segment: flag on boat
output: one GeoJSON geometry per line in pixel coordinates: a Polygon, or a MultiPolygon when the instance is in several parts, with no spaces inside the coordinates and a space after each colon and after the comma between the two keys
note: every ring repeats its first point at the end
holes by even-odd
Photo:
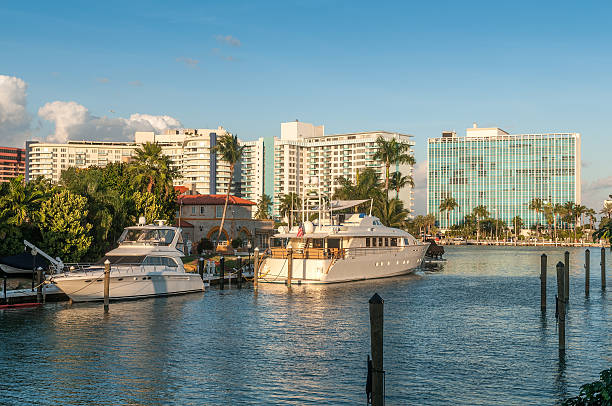
{"type": "Polygon", "coordinates": [[[304,228],[302,223],[298,229],[297,233],[297,237],[299,238],[304,236],[304,228]]]}

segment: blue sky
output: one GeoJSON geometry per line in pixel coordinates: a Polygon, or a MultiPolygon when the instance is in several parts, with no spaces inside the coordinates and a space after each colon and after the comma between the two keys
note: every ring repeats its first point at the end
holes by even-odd
{"type": "MultiPolygon", "coordinates": [[[[612,84],[610,78],[612,31],[609,21],[611,2],[380,2],[337,1],[227,2],[15,2],[0,3],[0,75],[21,79],[27,87],[27,119],[2,130],[2,96],[0,92],[0,143],[17,144],[29,137],[44,137],[57,132],[55,126],[61,118],[66,125],[92,119],[92,126],[74,126],[65,131],[69,137],[79,137],[78,130],[97,134],[102,125],[133,129],[127,119],[134,113],[175,118],[187,127],[226,127],[244,139],[279,135],[281,121],[299,120],[325,125],[327,133],[383,129],[415,134],[417,162],[425,160],[426,138],[438,136],[443,129],[454,129],[461,135],[475,121],[481,126],[498,126],[512,133],[527,132],[573,131],[582,133],[583,202],[599,209],[602,199],[612,192],[612,171],[608,161],[612,145],[609,137],[612,84]],[[76,104],[56,106],[52,113],[38,114],[40,108],[53,101],[72,102],[76,104]],[[74,105],[82,105],[87,112],[75,119],[74,105]]],[[[417,212],[424,211],[424,167],[419,167],[417,212]]]]}

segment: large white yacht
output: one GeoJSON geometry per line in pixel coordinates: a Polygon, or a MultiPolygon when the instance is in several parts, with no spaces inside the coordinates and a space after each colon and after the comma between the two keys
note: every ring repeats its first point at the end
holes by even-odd
{"type": "Polygon", "coordinates": [[[121,235],[118,248],[107,253],[96,265],[72,266],[68,272],[63,272],[50,277],[50,281],[54,283],[75,302],[104,300],[104,263],[107,259],[111,263],[110,282],[110,299],[128,299],[189,293],[204,290],[204,284],[198,273],[186,273],[182,260],[184,245],[179,228],[167,226],[160,221],[155,224],[127,227],[121,235]]]}
{"type": "MultiPolygon", "coordinates": [[[[292,281],[298,283],[331,283],[388,277],[410,273],[421,265],[429,244],[421,242],[405,231],[384,226],[377,217],[361,213],[331,216],[331,220],[321,221],[321,225],[306,221],[300,227],[296,226],[290,228],[280,227],[271,240],[270,254],[264,259],[259,271],[260,282],[285,283],[288,275],[289,249],[292,255],[292,281]]],[[[343,204],[343,208],[352,206],[350,202],[343,204]]],[[[344,203],[336,201],[340,206],[344,203]]]]}

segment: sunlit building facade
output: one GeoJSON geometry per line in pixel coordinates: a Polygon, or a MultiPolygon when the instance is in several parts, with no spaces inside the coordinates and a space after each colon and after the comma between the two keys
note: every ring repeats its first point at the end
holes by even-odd
{"type": "Polygon", "coordinates": [[[25,174],[25,150],[20,148],[6,147],[0,147],[0,182],[7,182],[11,179],[25,174]]]}
{"type": "MultiPolygon", "coordinates": [[[[279,217],[280,197],[292,192],[301,195],[305,184],[315,177],[320,184],[322,193],[332,197],[336,189],[340,186],[336,179],[340,176],[355,182],[358,174],[367,168],[371,168],[379,174],[381,181],[384,180],[384,164],[372,158],[377,151],[376,139],[380,136],[387,140],[395,139],[399,142],[408,144],[412,153],[413,142],[412,135],[385,131],[362,132],[339,134],[325,134],[324,127],[298,121],[281,123],[281,137],[274,137],[274,216],[279,217]]],[[[398,196],[403,201],[405,209],[413,209],[413,189],[409,186],[402,189],[398,196]]],[[[405,175],[413,175],[413,165],[392,165],[391,172],[398,171],[405,175]]]]}
{"type": "Polygon", "coordinates": [[[457,137],[454,132],[443,132],[442,137],[428,139],[427,212],[436,216],[439,227],[445,229],[463,222],[466,215],[471,214],[475,207],[481,205],[486,207],[492,218],[504,220],[509,226],[515,216],[520,216],[526,229],[537,224],[547,224],[544,215],[529,209],[530,202],[535,198],[539,198],[546,204],[561,204],[571,201],[579,205],[581,200],[580,177],[580,133],[510,134],[498,128],[478,128],[475,123],[473,128],[467,129],[465,137],[457,137]],[[450,214],[450,223],[447,223],[447,214],[439,211],[440,202],[447,197],[453,197],[458,205],[450,214]]]}

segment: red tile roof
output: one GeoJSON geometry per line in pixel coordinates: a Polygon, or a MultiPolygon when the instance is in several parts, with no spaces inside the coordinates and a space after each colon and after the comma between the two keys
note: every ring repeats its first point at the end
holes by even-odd
{"type": "MultiPolygon", "coordinates": [[[[193,228],[194,226],[190,223],[186,221],[181,219],[180,222],[180,227],[183,228],[193,228]]],[[[174,226],[177,226],[177,223],[175,223],[174,226]]]]}
{"type": "Polygon", "coordinates": [[[189,191],[189,188],[184,186],[174,186],[174,190],[180,195],[181,195],[189,191]]]}
{"type": "MultiPolygon", "coordinates": [[[[182,195],[178,197],[179,204],[186,205],[224,205],[225,201],[226,195],[214,194],[216,195],[182,195]]],[[[256,203],[242,198],[230,195],[228,205],[254,206],[256,203]]]]}

